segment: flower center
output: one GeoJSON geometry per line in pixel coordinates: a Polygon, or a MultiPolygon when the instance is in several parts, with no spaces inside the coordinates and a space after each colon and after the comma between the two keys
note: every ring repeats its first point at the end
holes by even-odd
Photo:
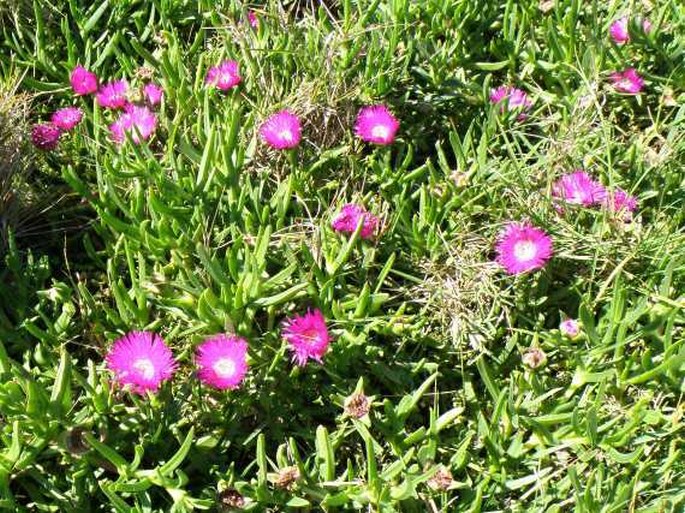
{"type": "Polygon", "coordinates": [[[313,329],[310,329],[303,331],[302,336],[307,342],[311,344],[315,344],[319,339],[319,333],[317,330],[313,329]]]}
{"type": "Polygon", "coordinates": [[[528,240],[523,240],[515,243],[513,251],[516,259],[520,261],[528,261],[534,258],[536,254],[536,245],[532,241],[528,240]]]}
{"type": "Polygon", "coordinates": [[[145,380],[149,380],[153,378],[155,373],[155,369],[152,361],[148,358],[139,358],[134,362],[132,366],[145,380]]]}
{"type": "Polygon", "coordinates": [[[280,138],[289,142],[293,140],[293,135],[291,130],[289,129],[283,129],[285,130],[281,130],[278,134],[280,138]]]}
{"type": "Polygon", "coordinates": [[[236,366],[234,361],[228,358],[221,358],[215,362],[212,366],[212,368],[217,375],[222,378],[226,378],[232,376],[236,370],[236,366]]]}
{"type": "Polygon", "coordinates": [[[376,138],[383,139],[387,139],[389,135],[389,131],[387,126],[382,125],[376,125],[372,128],[371,132],[372,136],[376,138]]]}

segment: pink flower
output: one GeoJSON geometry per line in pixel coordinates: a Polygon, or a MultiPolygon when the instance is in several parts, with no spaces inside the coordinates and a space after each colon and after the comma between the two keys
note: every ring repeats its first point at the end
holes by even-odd
{"type": "Polygon", "coordinates": [[[287,110],[283,110],[272,115],[261,125],[259,131],[263,140],[275,149],[288,149],[296,147],[300,143],[301,137],[301,128],[299,118],[287,110]]]}
{"type": "Polygon", "coordinates": [[[652,23],[647,19],[643,19],[642,24],[642,28],[645,33],[645,34],[649,34],[651,31],[652,27],[652,23]]]}
{"type": "Polygon", "coordinates": [[[609,77],[617,91],[629,94],[636,94],[640,92],[645,84],[643,78],[638,75],[637,71],[633,68],[629,68],[621,72],[614,72],[609,77]]]}
{"type": "Polygon", "coordinates": [[[65,107],[54,112],[51,118],[52,123],[62,130],[69,131],[79,124],[82,119],[83,113],[81,109],[77,107],[65,107]]]}
{"type": "Polygon", "coordinates": [[[72,89],[76,95],[85,95],[95,93],[98,88],[98,80],[96,75],[78,64],[72,71],[70,75],[70,81],[72,89]]]}
{"type": "Polygon", "coordinates": [[[147,83],[143,88],[143,95],[148,104],[152,106],[160,105],[163,95],[163,91],[161,87],[153,83],[147,83]]]}
{"type": "Polygon", "coordinates": [[[252,28],[257,28],[259,24],[259,21],[254,11],[250,10],[247,13],[247,18],[248,22],[252,28]]]}
{"type": "Polygon", "coordinates": [[[320,310],[317,309],[308,311],[304,316],[295,316],[285,321],[282,336],[287,341],[293,354],[293,359],[297,365],[302,366],[306,365],[308,358],[320,362],[330,343],[330,337],[326,325],[325,320],[320,310]]]}
{"type": "Polygon", "coordinates": [[[345,204],[332,222],[332,227],[335,231],[353,234],[361,220],[363,224],[360,233],[360,238],[367,239],[372,238],[378,225],[379,220],[376,216],[366,211],[362,206],[355,204],[345,204]]]}
{"type": "Polygon", "coordinates": [[[489,98],[491,103],[496,104],[501,102],[508,97],[511,87],[509,86],[503,85],[491,90],[489,98]]]}
{"type": "Polygon", "coordinates": [[[552,196],[563,200],[568,203],[577,204],[584,206],[590,206],[599,202],[599,195],[604,191],[604,187],[598,182],[594,180],[584,171],[580,170],[574,172],[563,176],[552,185],[552,196]]]}
{"type": "Polygon", "coordinates": [[[199,379],[206,384],[222,390],[237,388],[243,380],[247,372],[248,367],[246,357],[248,344],[243,338],[236,336],[219,334],[208,339],[197,348],[196,359],[199,369],[199,379]]]}
{"type": "Polygon", "coordinates": [[[154,392],[158,390],[162,382],[171,378],[177,367],[171,351],[160,336],[154,333],[133,331],[116,341],[106,356],[107,367],[115,374],[115,379],[123,386],[129,386],[134,393],[143,394],[147,391],[154,392]]]}
{"type": "MultiPolygon", "coordinates": [[[[491,90],[490,97],[491,104],[501,104],[500,112],[509,111],[528,111],[532,105],[532,101],[528,97],[526,92],[520,89],[505,85],[503,85],[491,90]]],[[[526,114],[523,112],[516,118],[520,121],[526,118],[526,114]]]]}
{"type": "Polygon", "coordinates": [[[566,319],[560,323],[559,328],[560,332],[565,336],[569,338],[573,338],[577,337],[580,332],[580,325],[576,320],[572,319],[566,319]]]}
{"type": "Polygon", "coordinates": [[[632,213],[636,210],[638,205],[637,200],[634,196],[629,195],[627,192],[620,188],[613,191],[604,190],[602,194],[599,195],[598,200],[604,207],[613,212],[622,213],[624,220],[628,220],[632,219],[632,213]]]}
{"type": "Polygon", "coordinates": [[[365,141],[381,145],[389,145],[394,141],[396,133],[399,128],[399,122],[383,104],[363,107],[360,111],[356,119],[355,130],[356,135],[365,141]]]}
{"type": "Polygon", "coordinates": [[[126,139],[126,133],[130,134],[132,139],[135,144],[139,144],[142,140],[147,140],[155,132],[157,124],[157,119],[154,113],[148,107],[129,104],[117,120],[109,126],[111,139],[115,142],[119,144],[123,143],[126,139]]]}
{"type": "Polygon", "coordinates": [[[47,151],[56,149],[58,145],[61,132],[59,127],[52,123],[35,124],[32,129],[32,142],[38,149],[47,151]]]}
{"type": "Polygon", "coordinates": [[[511,222],[503,231],[496,246],[497,262],[504,267],[509,274],[517,274],[542,268],[551,257],[553,253],[552,240],[544,231],[527,223],[521,223],[511,222]]]}
{"type": "MultiPolygon", "coordinates": [[[[615,43],[621,45],[630,41],[630,37],[628,27],[629,22],[628,17],[622,17],[611,24],[609,31],[611,37],[615,43]]],[[[645,34],[649,33],[651,31],[652,25],[650,21],[646,19],[642,20],[642,28],[645,34]]]]}
{"type": "Polygon", "coordinates": [[[623,44],[629,41],[630,39],[628,28],[628,18],[625,16],[617,20],[612,23],[609,29],[610,36],[616,44],[623,44]]]}
{"type": "Polygon", "coordinates": [[[239,74],[238,65],[237,61],[225,60],[217,66],[210,67],[207,73],[205,80],[206,84],[213,86],[223,91],[226,91],[238,85],[243,80],[239,74]]]}
{"type": "Polygon", "coordinates": [[[128,103],[127,97],[128,85],[125,80],[118,80],[107,83],[101,86],[96,95],[97,101],[100,106],[104,108],[117,109],[124,108],[128,103]]]}

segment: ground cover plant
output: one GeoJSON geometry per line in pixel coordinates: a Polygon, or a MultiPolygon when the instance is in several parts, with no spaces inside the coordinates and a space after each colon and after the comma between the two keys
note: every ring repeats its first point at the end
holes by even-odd
{"type": "Polygon", "coordinates": [[[198,0],[0,1],[0,256],[0,507],[10,511],[328,511],[563,512],[682,511],[685,507],[683,448],[685,369],[684,103],[685,7],[680,2],[351,0],[254,3],[198,0]]]}

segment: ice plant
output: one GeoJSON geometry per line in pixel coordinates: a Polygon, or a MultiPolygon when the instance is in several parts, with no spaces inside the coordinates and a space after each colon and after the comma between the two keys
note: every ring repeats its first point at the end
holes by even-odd
{"type": "MultiPolygon", "coordinates": [[[[489,100],[494,104],[501,104],[500,107],[501,112],[507,111],[526,111],[532,106],[532,102],[528,97],[526,91],[506,85],[503,85],[491,90],[489,100]]],[[[521,112],[517,119],[521,120],[525,119],[526,115],[524,112],[521,112]]]]}
{"type": "Polygon", "coordinates": [[[304,366],[309,358],[320,363],[330,343],[330,338],[323,315],[319,309],[309,310],[305,315],[301,316],[297,315],[286,320],[282,333],[283,337],[289,345],[290,350],[294,353],[292,356],[295,363],[300,366],[304,366]]]}
{"type": "Polygon", "coordinates": [[[33,126],[31,135],[33,144],[39,149],[44,151],[53,150],[58,146],[61,131],[59,127],[52,123],[45,123],[41,124],[37,124],[33,126]]]}
{"type": "Polygon", "coordinates": [[[115,142],[119,144],[123,143],[126,139],[126,133],[130,133],[133,143],[138,144],[143,140],[147,140],[155,132],[157,124],[157,119],[154,113],[148,107],[129,104],[116,121],[109,126],[111,139],[115,142]]]}
{"type": "Polygon", "coordinates": [[[83,113],[81,109],[77,107],[67,107],[58,110],[53,113],[51,119],[52,123],[60,129],[64,131],[69,131],[79,124],[82,119],[83,113]]]}
{"type": "Polygon", "coordinates": [[[288,149],[296,147],[300,143],[301,137],[301,125],[298,117],[287,110],[283,110],[272,115],[262,124],[259,130],[261,136],[264,141],[272,147],[276,149],[288,149]]]}
{"type": "Polygon", "coordinates": [[[123,386],[127,386],[135,393],[141,394],[157,391],[162,383],[171,378],[177,367],[171,351],[160,336],[154,333],[142,331],[133,331],[116,341],[106,356],[107,367],[114,373],[116,381],[123,386]]]}
{"type": "Polygon", "coordinates": [[[208,85],[213,86],[222,91],[226,91],[238,85],[242,80],[238,68],[238,62],[230,60],[225,60],[218,65],[210,67],[205,78],[205,83],[208,85]]]}
{"type": "Polygon", "coordinates": [[[578,336],[580,332],[580,324],[576,320],[572,319],[565,319],[560,323],[559,328],[560,332],[565,336],[569,338],[574,338],[578,336]]]}
{"type": "Polygon", "coordinates": [[[219,334],[208,339],[197,348],[196,361],[199,368],[198,377],[203,383],[221,390],[234,389],[238,387],[246,375],[248,367],[246,357],[248,345],[243,338],[236,336],[219,334]]]}
{"type": "Polygon", "coordinates": [[[628,68],[621,72],[614,72],[609,77],[612,82],[614,87],[617,91],[629,94],[638,94],[642,89],[644,85],[644,81],[634,68],[628,68]]]}
{"type": "Polygon", "coordinates": [[[612,23],[609,29],[610,36],[616,44],[623,44],[629,41],[630,38],[628,28],[628,17],[622,17],[612,23]]]}
{"type": "Polygon", "coordinates": [[[551,257],[553,253],[552,240],[542,229],[535,227],[528,223],[511,222],[503,230],[496,245],[497,261],[509,274],[517,274],[542,268],[551,257]]]}
{"type": "Polygon", "coordinates": [[[103,85],[100,88],[97,92],[96,96],[98,104],[103,108],[118,109],[124,108],[128,103],[127,97],[128,89],[128,83],[124,80],[116,80],[103,85]]]}
{"type": "Polygon", "coordinates": [[[331,223],[332,227],[335,231],[347,233],[354,233],[360,221],[363,223],[360,233],[360,237],[366,239],[372,238],[378,225],[378,218],[374,215],[368,212],[361,206],[357,204],[345,204],[341,210],[331,223]]]}
{"type": "Polygon", "coordinates": [[[153,83],[147,83],[143,88],[143,95],[147,103],[152,106],[160,105],[163,95],[163,91],[161,87],[153,83]]]}
{"type": "Polygon", "coordinates": [[[612,191],[604,190],[598,199],[604,207],[611,211],[623,214],[623,217],[626,221],[632,219],[632,213],[636,210],[638,205],[637,200],[634,196],[629,195],[627,192],[620,188],[617,188],[612,191]]]}
{"type": "Polygon", "coordinates": [[[363,107],[359,112],[356,120],[355,129],[356,135],[365,141],[381,145],[387,145],[392,143],[395,139],[396,133],[399,128],[399,122],[391,113],[384,104],[363,107]]]}
{"type": "MultiPolygon", "coordinates": [[[[630,36],[628,28],[629,21],[628,17],[622,17],[612,23],[609,29],[610,36],[615,43],[621,45],[630,41],[630,36]]],[[[650,21],[645,18],[642,22],[642,28],[645,33],[649,33],[651,31],[652,25],[650,21]]]]}
{"type": "Polygon", "coordinates": [[[73,90],[76,95],[85,95],[95,93],[98,88],[98,80],[96,75],[78,64],[72,71],[70,75],[70,83],[73,90]]]}
{"type": "Polygon", "coordinates": [[[577,170],[572,173],[563,176],[552,185],[552,196],[567,203],[588,206],[594,205],[600,201],[600,196],[605,188],[598,182],[591,178],[589,174],[582,170],[577,170]]]}

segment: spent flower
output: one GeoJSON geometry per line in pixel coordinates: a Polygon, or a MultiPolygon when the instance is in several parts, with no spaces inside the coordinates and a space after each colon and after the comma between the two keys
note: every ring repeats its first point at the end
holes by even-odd
{"type": "Polygon", "coordinates": [[[61,132],[60,128],[53,123],[44,123],[40,124],[33,125],[31,136],[34,146],[41,150],[47,151],[56,149],[58,145],[61,132]]]}

